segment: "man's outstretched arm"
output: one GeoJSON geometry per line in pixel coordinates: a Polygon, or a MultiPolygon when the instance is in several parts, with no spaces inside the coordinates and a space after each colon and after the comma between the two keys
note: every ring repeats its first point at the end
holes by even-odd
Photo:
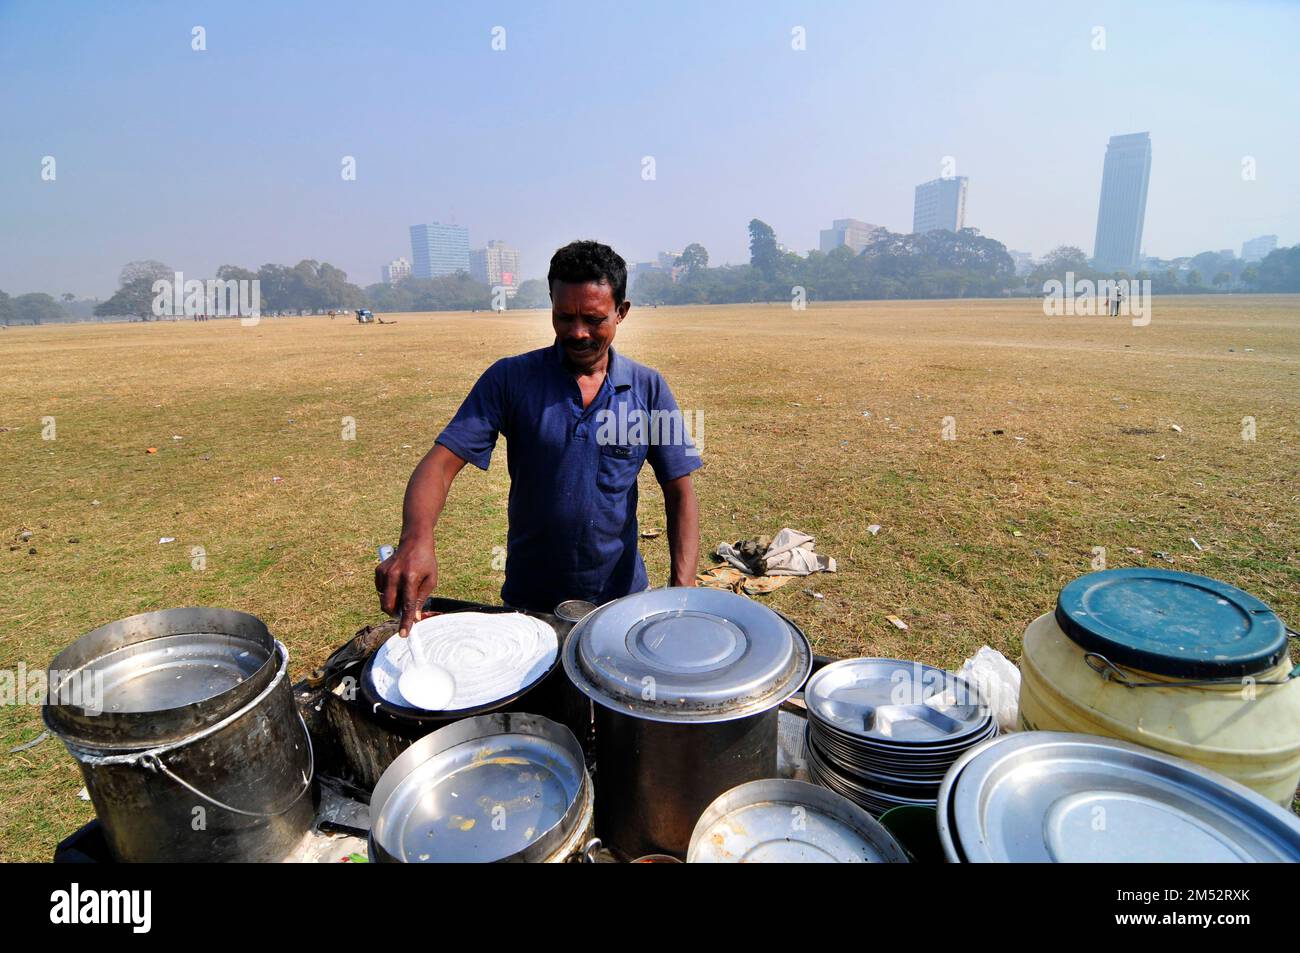
{"type": "Polygon", "coordinates": [[[398,548],[392,556],[376,568],[375,581],[382,611],[390,615],[400,612],[399,633],[405,637],[416,620],[426,597],[437,587],[437,563],[435,547],[435,527],[445,504],[451,484],[466,461],[438,443],[417,465],[408,483],[403,504],[403,524],[398,548]]]}

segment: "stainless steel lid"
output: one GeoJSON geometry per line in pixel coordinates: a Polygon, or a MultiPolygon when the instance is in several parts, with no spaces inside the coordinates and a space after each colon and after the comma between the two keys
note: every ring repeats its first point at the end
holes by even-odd
{"type": "Polygon", "coordinates": [[[423,737],[399,756],[382,775],[371,798],[371,859],[382,861],[415,862],[450,862],[543,861],[549,858],[581,824],[588,801],[589,782],[581,748],[569,730],[541,716],[519,713],[495,713],[462,720],[423,737]]]}
{"type": "Polygon", "coordinates": [[[177,740],[223,718],[255,697],[273,678],[279,664],[275,640],[263,622],[252,615],[232,610],[197,607],[150,612],[119,620],[89,632],[67,647],[51,663],[45,716],[50,727],[66,741],[83,746],[129,749],[177,740]]]}
{"type": "Polygon", "coordinates": [[[763,779],[734,787],[711,803],[695,826],[687,852],[688,863],[819,863],[908,862],[905,853],[890,833],[863,810],[829,789],[797,780],[763,779]]]}
{"type": "Polygon", "coordinates": [[[733,593],[705,588],[675,587],[636,593],[611,602],[585,617],[573,630],[563,652],[566,673],[578,689],[605,707],[651,720],[679,722],[712,722],[730,720],[765,711],[780,704],[802,685],[811,667],[811,650],[805,636],[782,616],[763,605],[733,593]]]}
{"type": "Polygon", "coordinates": [[[1024,732],[1000,737],[970,751],[953,766],[941,787],[938,810],[940,835],[948,859],[975,862],[1193,862],[1300,861],[1300,819],[1244,786],[1190,762],[1118,740],[1061,732],[1024,732]]]}

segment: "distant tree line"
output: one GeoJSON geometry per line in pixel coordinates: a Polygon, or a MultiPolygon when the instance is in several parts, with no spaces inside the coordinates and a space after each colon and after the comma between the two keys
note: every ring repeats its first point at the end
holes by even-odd
{"type": "Polygon", "coordinates": [[[66,316],[62,307],[53,297],[45,293],[30,293],[12,297],[0,290],[0,323],[5,325],[20,324],[40,324],[65,320],[66,316]]]}
{"type": "Polygon", "coordinates": [[[1153,294],[1188,294],[1230,292],[1287,293],[1300,292],[1300,245],[1275,250],[1260,262],[1247,262],[1234,256],[1208,251],[1160,269],[1111,272],[1099,271],[1090,266],[1086,254],[1075,246],[1061,246],[1048,253],[1022,281],[1027,293],[1041,293],[1045,282],[1052,279],[1064,281],[1067,273],[1072,273],[1076,280],[1111,278],[1150,280],[1153,294]]]}
{"type": "Polygon", "coordinates": [[[880,229],[859,253],[846,245],[829,252],[811,251],[806,257],[781,249],[771,226],[757,218],[750,222],[750,265],[707,268],[708,252],[698,244],[689,245],[676,262],[686,269],[675,281],[668,271],[650,271],[636,276],[633,300],[656,304],[725,303],[789,300],[801,289],[806,300],[836,300],[965,297],[1002,294],[1016,282],[1014,263],[1001,242],[981,236],[976,228],[967,228],[955,233],[942,230],[919,234],[899,234],[880,229]]]}
{"type": "MultiPolygon", "coordinates": [[[[685,247],[673,271],[653,270],[636,274],[629,296],[643,304],[696,304],[789,301],[800,287],[807,300],[916,299],[1042,294],[1044,283],[1073,273],[1076,279],[1131,278],[1151,280],[1153,293],[1300,292],[1300,245],[1275,250],[1262,260],[1253,263],[1208,251],[1155,271],[1103,272],[1092,268],[1084,251],[1069,245],[1051,250],[1028,274],[1019,276],[1004,245],[972,228],[904,235],[881,229],[859,253],[848,247],[803,256],[781,249],[770,226],[756,218],[749,223],[750,263],[709,268],[709,252],[697,242],[685,247]]],[[[263,315],[315,313],[366,307],[379,313],[486,309],[493,307],[492,289],[463,272],[432,279],[408,278],[394,284],[373,284],[363,289],[347,281],[346,273],[332,264],[307,259],[292,267],[267,263],[255,271],[232,265],[221,265],[215,277],[223,281],[258,280],[263,315]]],[[[93,305],[93,316],[153,319],[156,280],[174,281],[175,270],[160,261],[130,261],[119,275],[119,289],[108,299],[93,305]]],[[[38,324],[84,319],[92,305],[65,292],[61,302],[45,292],[11,296],[0,290],[0,324],[38,324]]],[[[544,280],[525,280],[506,307],[513,309],[549,307],[549,290],[544,280]]]]}
{"type": "Polygon", "coordinates": [[[859,253],[845,245],[830,252],[811,251],[804,257],[781,249],[770,226],[758,219],[750,221],[750,265],[707,268],[708,252],[698,244],[687,246],[675,263],[685,270],[675,277],[665,269],[637,274],[632,293],[633,300],[651,304],[727,303],[790,300],[795,288],[803,288],[808,300],[986,297],[1004,295],[1042,295],[1044,283],[1073,273],[1076,279],[1131,278],[1152,280],[1152,293],[1270,292],[1300,292],[1300,246],[1276,250],[1261,262],[1251,263],[1210,251],[1179,262],[1180,266],[1155,271],[1109,272],[1094,269],[1082,249],[1065,245],[1050,251],[1028,274],[1016,276],[1013,260],[1002,243],[980,235],[976,228],[903,235],[880,229],[859,253]]]}

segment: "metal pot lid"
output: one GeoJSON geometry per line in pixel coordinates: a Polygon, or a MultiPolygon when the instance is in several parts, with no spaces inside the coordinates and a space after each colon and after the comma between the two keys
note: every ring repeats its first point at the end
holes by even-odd
{"type": "Polygon", "coordinates": [[[371,838],[382,859],[404,862],[456,862],[539,861],[546,859],[575,831],[587,802],[589,782],[580,746],[569,730],[540,716],[518,713],[496,713],[466,719],[425,736],[400,755],[381,776],[371,800],[371,838]]]}
{"type": "Polygon", "coordinates": [[[811,670],[812,654],[805,635],[770,608],[737,594],[705,588],[673,587],[639,592],[608,603],[584,618],[573,630],[563,652],[566,672],[576,687],[602,706],[650,720],[682,722],[714,722],[734,719],[772,709],[798,690],[811,670]]]}
{"type": "Polygon", "coordinates": [[[219,720],[255,697],[270,682],[278,668],[276,643],[265,624],[254,616],[233,610],[193,607],[138,614],[97,628],[68,646],[49,664],[49,695],[44,712],[51,727],[67,742],[98,747],[128,749],[176,740],[219,720]]]}
{"type": "Polygon", "coordinates": [[[1275,666],[1287,655],[1286,625],[1265,603],[1236,587],[1203,576],[1172,570],[1138,568],[1103,570],[1077,578],[1062,589],[1054,616],[1064,632],[1082,648],[1105,656],[1108,660],[1159,675],[1201,678],[1231,678],[1259,673],[1275,666]]]}
{"type": "Polygon", "coordinates": [[[811,718],[869,745],[892,748],[936,746],[940,748],[956,744],[973,734],[987,729],[990,717],[977,688],[949,672],[917,662],[878,658],[844,659],[821,668],[809,681],[805,689],[805,701],[811,718]]]}
{"type": "Polygon", "coordinates": [[[1025,732],[1003,736],[969,752],[953,767],[940,790],[940,831],[950,855],[976,862],[1191,862],[1300,861],[1300,819],[1248,788],[1192,763],[1118,740],[1064,732],[1025,732]]]}
{"type": "Polygon", "coordinates": [[[745,783],[727,791],[709,805],[694,828],[687,852],[687,863],[822,863],[907,862],[907,856],[891,834],[857,805],[825,787],[796,780],[766,779],[745,783]]]}

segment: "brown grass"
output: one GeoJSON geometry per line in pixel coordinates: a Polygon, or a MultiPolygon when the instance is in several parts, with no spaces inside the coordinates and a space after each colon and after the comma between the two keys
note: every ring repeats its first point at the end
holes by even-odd
{"type": "MultiPolygon", "coordinates": [[[[705,469],[698,474],[704,547],[790,526],[814,533],[841,571],[796,581],[767,599],[799,621],[822,653],[896,655],[954,667],[986,642],[1014,658],[1023,626],[1050,607],[1061,584],[1088,569],[1094,546],[1106,547],[1109,566],[1153,564],[1212,574],[1258,594],[1295,624],[1300,620],[1300,300],[1293,297],[1157,298],[1149,327],[1101,317],[1045,318],[1034,300],[816,304],[801,314],[777,305],[634,310],[618,335],[620,349],[665,373],[684,409],[705,411],[705,469]],[[1244,416],[1257,418],[1257,441],[1240,439],[1244,416]],[[958,440],[940,440],[943,417],[955,417],[958,440]],[[885,621],[889,613],[908,621],[906,633],[885,621]]],[[[0,668],[43,666],[65,644],[98,624],[145,610],[192,604],[226,605],[259,614],[291,649],[295,675],[305,671],[378,612],[371,580],[377,544],[396,540],[405,479],[479,372],[495,358],[550,343],[546,313],[401,315],[394,327],[323,318],[267,320],[254,329],[230,322],[19,328],[0,331],[0,458],[9,489],[0,502],[0,668]],[[343,416],[356,418],[356,442],[340,440],[343,416]],[[56,417],[57,440],[41,440],[43,416],[56,417]],[[206,550],[206,570],[191,569],[192,546],[206,550]]],[[[0,858],[47,859],[55,842],[91,816],[74,763],[55,740],[14,756],[7,749],[40,733],[39,712],[22,704],[0,710],[0,858]]],[[[488,475],[467,468],[441,521],[441,593],[496,601],[502,575],[492,570],[493,547],[504,545],[507,480],[500,451],[488,475]]],[[[663,526],[662,502],[646,470],[642,525],[663,526]]],[[[654,583],[667,576],[663,536],[642,544],[654,583]]]]}

